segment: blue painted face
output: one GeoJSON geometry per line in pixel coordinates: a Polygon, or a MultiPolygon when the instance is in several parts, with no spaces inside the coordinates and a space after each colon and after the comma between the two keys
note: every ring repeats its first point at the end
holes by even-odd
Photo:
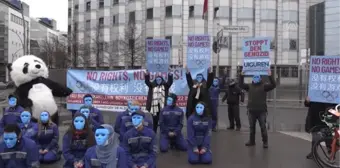
{"type": "Polygon", "coordinates": [[[199,74],[197,75],[196,76],[196,81],[200,83],[203,81],[203,75],[199,74]]]}
{"type": "Polygon", "coordinates": [[[84,100],[84,104],[88,106],[92,106],[93,102],[93,99],[90,97],[85,97],[84,100]]]}
{"type": "Polygon", "coordinates": [[[47,112],[41,112],[40,117],[40,121],[43,123],[47,123],[49,120],[49,113],[47,112]]]}
{"type": "Polygon", "coordinates": [[[174,101],[173,102],[173,98],[172,97],[168,97],[167,100],[167,104],[168,106],[172,106],[174,101]]]}
{"type": "Polygon", "coordinates": [[[16,133],[12,132],[7,133],[6,131],[3,135],[3,139],[7,147],[7,148],[11,148],[15,147],[15,146],[17,143],[18,138],[16,133]]]}
{"type": "Polygon", "coordinates": [[[8,103],[10,107],[13,107],[17,105],[17,99],[15,97],[11,97],[10,99],[9,97],[8,103]]]}
{"type": "Polygon", "coordinates": [[[129,109],[131,113],[133,113],[139,110],[140,110],[140,106],[136,105],[131,105],[130,109],[129,109]]]}
{"type": "Polygon", "coordinates": [[[83,130],[85,126],[85,118],[81,116],[76,116],[78,117],[74,118],[73,123],[76,130],[83,130]]]}
{"type": "Polygon", "coordinates": [[[137,128],[138,127],[142,124],[143,118],[143,116],[139,115],[135,115],[133,116],[132,117],[132,124],[135,125],[133,126],[137,128]]]}
{"type": "Polygon", "coordinates": [[[219,79],[216,79],[216,77],[213,81],[213,85],[216,86],[220,85],[219,84],[219,79]]]}
{"type": "Polygon", "coordinates": [[[101,128],[103,129],[97,129],[95,132],[95,138],[97,145],[102,146],[106,145],[108,141],[110,134],[109,130],[107,129],[101,128]]]}
{"type": "Polygon", "coordinates": [[[81,108],[79,112],[85,115],[87,117],[85,118],[89,118],[90,110],[91,109],[86,108],[82,108],[82,110],[81,108]]]}
{"type": "Polygon", "coordinates": [[[21,120],[23,124],[28,124],[30,122],[31,118],[31,113],[27,111],[23,111],[20,116],[21,120]]]}
{"type": "Polygon", "coordinates": [[[254,75],[252,79],[252,82],[256,84],[256,83],[260,83],[261,81],[261,76],[259,75],[254,75]]]}
{"type": "Polygon", "coordinates": [[[157,85],[160,85],[162,82],[163,81],[161,77],[157,77],[156,80],[157,85]]]}
{"type": "Polygon", "coordinates": [[[203,104],[200,103],[196,105],[196,113],[199,115],[203,115],[203,114],[205,107],[203,104]]]}

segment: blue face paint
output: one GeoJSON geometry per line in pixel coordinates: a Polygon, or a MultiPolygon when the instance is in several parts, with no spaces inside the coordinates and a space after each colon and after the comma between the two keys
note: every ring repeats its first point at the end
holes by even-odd
{"type": "Polygon", "coordinates": [[[3,135],[3,139],[7,147],[7,148],[11,148],[15,147],[15,146],[17,142],[18,138],[16,134],[17,133],[11,132],[7,133],[6,131],[3,135]]]}
{"type": "Polygon", "coordinates": [[[91,109],[86,108],[82,108],[82,110],[81,108],[79,112],[85,115],[87,117],[85,118],[89,118],[90,110],[91,109]]]}
{"type": "Polygon", "coordinates": [[[132,124],[135,125],[133,126],[137,128],[138,127],[142,124],[143,118],[143,116],[139,115],[135,115],[133,116],[132,117],[132,124]]]}
{"type": "Polygon", "coordinates": [[[139,110],[140,110],[140,106],[136,105],[131,105],[130,109],[129,109],[131,113],[133,113],[139,110]]]}
{"type": "Polygon", "coordinates": [[[10,99],[9,97],[8,103],[10,107],[13,107],[17,105],[17,99],[15,97],[11,97],[10,99]]]}
{"type": "Polygon", "coordinates": [[[102,146],[106,145],[108,142],[108,138],[109,140],[110,133],[108,129],[100,128],[102,129],[97,129],[95,132],[95,138],[97,145],[102,146]]]}
{"type": "Polygon", "coordinates": [[[196,113],[199,115],[203,115],[204,109],[205,109],[204,105],[199,103],[199,104],[196,105],[196,113]]]}
{"type": "Polygon", "coordinates": [[[162,78],[161,77],[157,77],[156,80],[157,85],[160,85],[162,82],[162,78]]]}
{"type": "Polygon", "coordinates": [[[214,79],[213,81],[213,85],[216,86],[220,85],[219,84],[219,79],[214,79]]]}
{"type": "Polygon", "coordinates": [[[73,123],[76,130],[83,130],[85,126],[85,118],[81,116],[76,116],[78,117],[74,118],[73,123]]]}
{"type": "Polygon", "coordinates": [[[41,112],[40,117],[40,121],[43,123],[47,123],[49,120],[49,113],[47,112],[41,112]]]}
{"type": "Polygon", "coordinates": [[[168,106],[172,106],[173,104],[173,98],[172,97],[168,97],[167,100],[167,104],[168,106]]]}
{"type": "Polygon", "coordinates": [[[29,123],[31,119],[31,115],[30,112],[26,111],[23,111],[20,116],[22,124],[23,123],[24,124],[28,124],[29,123]]]}
{"type": "Polygon", "coordinates": [[[200,83],[203,81],[203,76],[201,74],[197,74],[199,75],[196,75],[196,81],[200,83]]]}
{"type": "Polygon", "coordinates": [[[261,79],[261,76],[259,75],[254,75],[252,79],[252,82],[256,84],[256,83],[260,83],[261,79]]]}
{"type": "Polygon", "coordinates": [[[93,102],[93,99],[90,97],[85,97],[84,100],[84,104],[88,106],[92,106],[93,102]]]}

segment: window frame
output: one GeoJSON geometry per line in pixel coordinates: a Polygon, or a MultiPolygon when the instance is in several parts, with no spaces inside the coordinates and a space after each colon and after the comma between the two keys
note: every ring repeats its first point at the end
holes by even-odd
{"type": "Polygon", "coordinates": [[[193,6],[189,6],[189,18],[191,18],[195,17],[195,7],[193,6]]]}
{"type": "Polygon", "coordinates": [[[154,8],[148,8],[146,12],[146,19],[148,20],[152,20],[154,16],[154,8]],[[150,12],[152,13],[149,13],[150,12]]]}
{"type": "Polygon", "coordinates": [[[91,1],[90,1],[86,2],[85,6],[86,5],[85,9],[87,10],[85,11],[90,11],[91,9],[91,1]]]}
{"type": "Polygon", "coordinates": [[[173,6],[166,6],[165,9],[165,18],[172,18],[173,16],[173,6]],[[169,13],[169,8],[171,10],[169,13]]]}

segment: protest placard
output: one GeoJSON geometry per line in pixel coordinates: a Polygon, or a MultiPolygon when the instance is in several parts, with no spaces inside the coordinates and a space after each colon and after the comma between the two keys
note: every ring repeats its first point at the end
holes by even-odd
{"type": "Polygon", "coordinates": [[[170,59],[171,50],[170,45],[170,40],[166,39],[147,39],[146,42],[146,49],[147,63],[147,67],[148,71],[153,72],[168,72],[170,59]]]}
{"type": "Polygon", "coordinates": [[[187,67],[190,69],[206,69],[209,67],[210,67],[211,47],[210,42],[210,36],[208,35],[190,35],[188,36],[187,49],[187,67]]]}
{"type": "Polygon", "coordinates": [[[248,38],[243,40],[243,71],[245,75],[256,75],[254,74],[261,75],[267,75],[270,68],[270,38],[260,37],[258,38],[248,38]]]}
{"type": "MultiPolygon", "coordinates": [[[[73,70],[69,69],[67,73],[67,86],[73,90],[73,93],[67,98],[67,109],[72,110],[78,110],[83,104],[83,96],[86,94],[90,94],[94,96],[94,106],[101,110],[121,112],[127,109],[127,100],[139,100],[143,105],[143,109],[145,109],[145,105],[147,98],[148,88],[145,83],[144,73],[145,69],[133,70],[107,71],[79,70],[73,70]]],[[[188,88],[185,75],[185,70],[181,69],[174,69],[173,72],[174,81],[169,91],[178,95],[177,105],[185,110],[188,92],[188,88]]],[[[155,76],[161,75],[167,81],[167,73],[150,73],[151,80],[154,80],[155,76]]],[[[192,70],[191,72],[194,79],[194,74],[200,73],[207,74],[202,70],[192,70]]]]}
{"type": "Polygon", "coordinates": [[[308,96],[310,97],[310,101],[315,102],[332,103],[339,104],[340,102],[340,56],[311,56],[310,62],[310,66],[308,96]]]}

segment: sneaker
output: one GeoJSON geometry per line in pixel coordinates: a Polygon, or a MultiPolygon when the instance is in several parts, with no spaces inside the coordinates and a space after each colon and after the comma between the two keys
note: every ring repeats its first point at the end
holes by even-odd
{"type": "Polygon", "coordinates": [[[236,128],[236,131],[240,131],[241,128],[236,128]]]}
{"type": "Polygon", "coordinates": [[[263,148],[266,149],[268,148],[268,143],[266,142],[264,143],[263,144],[263,148]]]}
{"type": "Polygon", "coordinates": [[[213,132],[217,132],[217,129],[215,128],[212,129],[213,132]]]}
{"type": "Polygon", "coordinates": [[[229,127],[226,129],[230,130],[234,130],[234,127],[229,127]]]}
{"type": "Polygon", "coordinates": [[[255,146],[255,142],[248,142],[244,145],[248,147],[255,146]]]}

